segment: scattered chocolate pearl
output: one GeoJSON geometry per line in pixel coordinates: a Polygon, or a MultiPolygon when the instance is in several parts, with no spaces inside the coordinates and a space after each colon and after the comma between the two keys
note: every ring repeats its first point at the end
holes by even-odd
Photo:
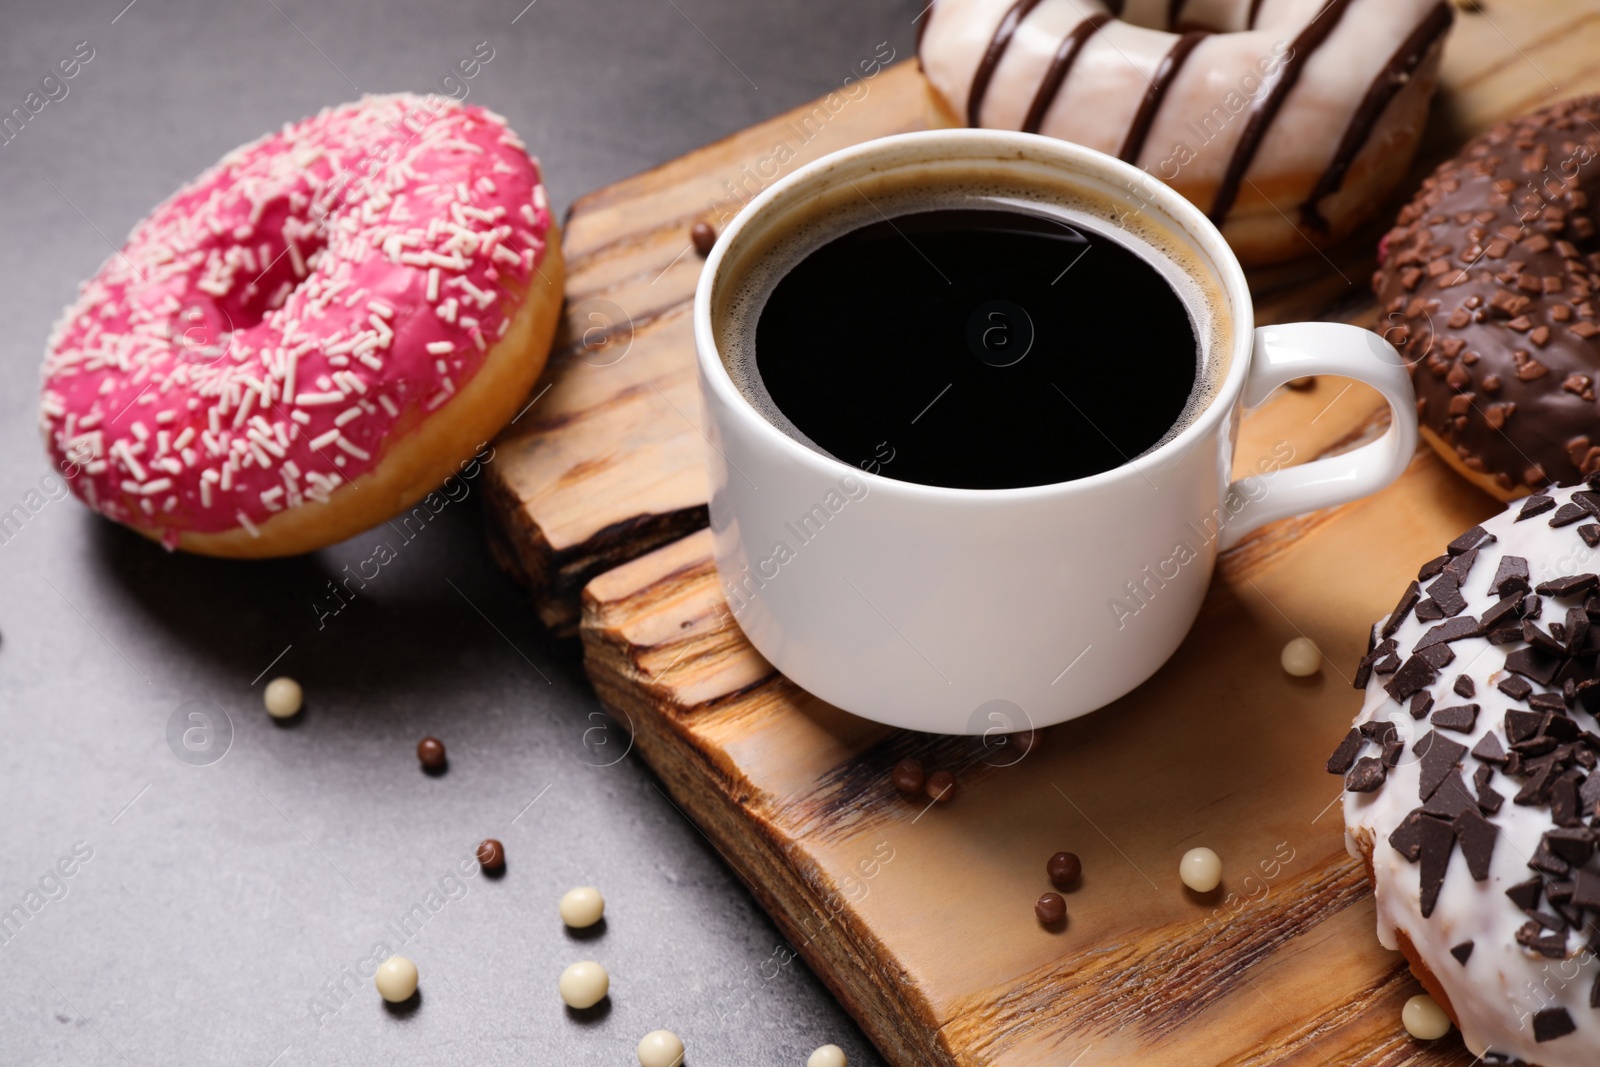
{"type": "Polygon", "coordinates": [[[844,1052],[837,1045],[827,1044],[815,1049],[809,1056],[806,1062],[806,1067],[847,1067],[847,1058],[844,1052]]]}
{"type": "Polygon", "coordinates": [[[922,792],[926,779],[922,764],[917,759],[908,757],[899,761],[892,769],[891,776],[894,786],[903,793],[914,794],[922,792]]]}
{"type": "Polygon", "coordinates": [[[708,256],[715,243],[717,236],[715,229],[708,223],[702,221],[694,224],[690,231],[690,237],[696,252],[702,256],[708,256]]]}
{"type": "Polygon", "coordinates": [[[444,768],[447,762],[445,748],[442,742],[430,736],[422,739],[418,744],[416,749],[418,758],[424,768],[428,770],[438,770],[444,768]]]}
{"type": "Polygon", "coordinates": [[[938,770],[928,776],[925,785],[926,795],[935,802],[947,802],[954,797],[957,785],[955,775],[947,770],[938,770]]]}
{"type": "Polygon", "coordinates": [[[1043,740],[1043,731],[1038,729],[1031,729],[1009,735],[1007,739],[1008,743],[1015,745],[1023,756],[1030,754],[1038,748],[1043,740]]]}
{"type": "Polygon", "coordinates": [[[1321,669],[1322,656],[1317,646],[1309,638],[1299,637],[1287,642],[1280,655],[1281,668],[1292,677],[1309,677],[1316,674],[1321,669]]]}
{"type": "Polygon", "coordinates": [[[1315,388],[1317,381],[1316,376],[1303,376],[1289,380],[1286,384],[1291,390],[1300,391],[1307,391],[1315,388]]]}
{"type": "Polygon", "coordinates": [[[559,913],[564,925],[574,928],[586,928],[594,925],[600,921],[604,912],[604,900],[598,889],[591,887],[577,887],[564,894],[559,903],[559,913]]]}
{"type": "Polygon", "coordinates": [[[582,961],[569,965],[561,974],[558,985],[561,998],[570,1007],[581,1010],[593,1007],[607,996],[609,989],[609,977],[604,967],[594,961],[582,961]]]}
{"type": "Polygon", "coordinates": [[[1058,888],[1066,888],[1079,880],[1081,873],[1081,861],[1076,854],[1064,850],[1051,856],[1047,863],[1047,871],[1050,881],[1058,888]]]}
{"type": "Polygon", "coordinates": [[[502,843],[495,839],[486,839],[477,846],[476,855],[481,868],[487,873],[499,873],[505,869],[505,853],[502,843]]]}
{"type": "Polygon", "coordinates": [[[383,999],[391,1003],[402,1003],[410,999],[416,992],[418,985],[418,971],[414,963],[408,958],[396,955],[389,958],[381,964],[374,978],[375,987],[383,999]]]}
{"type": "Polygon", "coordinates": [[[646,1035],[639,1043],[636,1050],[640,1067],[679,1067],[683,1062],[685,1050],[682,1040],[673,1032],[665,1030],[656,1030],[646,1035]]]}
{"type": "Polygon", "coordinates": [[[1222,865],[1219,857],[1212,849],[1202,847],[1193,849],[1185,853],[1180,862],[1180,878],[1187,887],[1199,893],[1207,893],[1217,888],[1221,881],[1222,865]]]}
{"type": "Polygon", "coordinates": [[[1418,1040],[1431,1041],[1444,1037],[1451,1029],[1450,1019],[1434,1000],[1425,993],[1409,998],[1402,1010],[1402,1023],[1410,1035],[1418,1040]]]}
{"type": "Polygon", "coordinates": [[[1045,893],[1037,899],[1035,906],[1035,913],[1040,923],[1047,926],[1051,926],[1061,923],[1066,917],[1066,904],[1064,898],[1056,893],[1045,893]]]}
{"type": "Polygon", "coordinates": [[[287,677],[279,677],[270,681],[265,688],[263,695],[265,707],[270,716],[279,719],[291,718],[301,710],[303,702],[303,690],[297,681],[287,677]]]}

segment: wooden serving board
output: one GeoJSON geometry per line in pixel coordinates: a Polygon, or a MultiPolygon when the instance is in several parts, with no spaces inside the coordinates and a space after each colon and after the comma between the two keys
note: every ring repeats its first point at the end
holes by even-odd
{"type": "MultiPolygon", "coordinates": [[[[1342,845],[1339,783],[1322,769],[1358,704],[1347,682],[1371,621],[1387,610],[1419,563],[1497,507],[1423,452],[1396,486],[1363,502],[1270,526],[1224,557],[1193,635],[1154,679],[1111,707],[1047,731],[1036,750],[885,729],[819,702],[776,673],[730,622],[711,561],[689,310],[701,262],[687,244],[690,225],[728,219],[772,171],[778,145],[793,153],[780,172],[848,144],[925,125],[927,105],[915,64],[901,63],[867,82],[867,95],[820,101],[577,201],[567,224],[568,306],[549,374],[498,445],[489,473],[492,549],[529,589],[541,620],[561,634],[580,630],[591,680],[679,807],[694,820],[893,1064],[1470,1064],[1459,1039],[1414,1043],[1399,1025],[1400,1005],[1419,989],[1398,956],[1379,948],[1367,880],[1342,845]],[[1085,870],[1062,931],[1041,929],[1031,903],[1048,888],[1044,860],[1060,848],[1078,852],[1085,870]],[[906,754],[958,772],[960,794],[933,809],[895,793],[888,770],[906,754]],[[1224,886],[1204,898],[1183,888],[1175,871],[1182,852],[1203,843],[1224,857],[1224,886]],[[1280,647],[1299,633],[1313,638],[1330,657],[1320,677],[1291,679],[1277,666],[1280,647]]],[[[1418,174],[1494,120],[1600,87],[1600,7],[1591,0],[1489,0],[1457,21],[1418,174]]],[[[1245,418],[1237,453],[1241,470],[1289,445],[1299,461],[1347,448],[1381,428],[1380,401],[1363,387],[1324,378],[1309,392],[1286,392],[1245,418]]],[[[1253,277],[1260,323],[1322,317],[1373,325],[1371,234],[1336,251],[1253,277]]]]}

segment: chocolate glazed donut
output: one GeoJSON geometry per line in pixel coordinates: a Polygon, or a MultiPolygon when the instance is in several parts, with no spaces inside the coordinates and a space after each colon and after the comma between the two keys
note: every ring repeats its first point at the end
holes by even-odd
{"type": "Polygon", "coordinates": [[[1506,500],[1552,483],[1572,484],[1600,469],[1600,413],[1594,384],[1600,375],[1600,326],[1594,293],[1600,288],[1600,250],[1596,200],[1600,184],[1600,95],[1570,100],[1494,127],[1433,173],[1384,239],[1373,284],[1387,322],[1385,333],[1410,363],[1424,435],[1452,466],[1489,492],[1506,500]]]}

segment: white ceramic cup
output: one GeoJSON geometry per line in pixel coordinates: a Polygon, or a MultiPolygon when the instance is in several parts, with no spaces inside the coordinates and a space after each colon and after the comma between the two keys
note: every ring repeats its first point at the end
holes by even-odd
{"type": "MultiPolygon", "coordinates": [[[[987,733],[1051,725],[1107,705],[1148,679],[1177,649],[1201,607],[1219,553],[1262,524],[1368,495],[1398,478],[1416,450],[1417,428],[1413,390],[1401,357],[1380,336],[1346,324],[1307,323],[1256,328],[1245,274],[1221,235],[1198,209],[1144,172],[1096,151],[1038,136],[986,130],[945,130],[893,136],[846,149],[799,169],[758,194],[724,229],[703,270],[695,300],[694,325],[711,487],[710,513],[719,578],[737,623],[758,651],[803,689],[854,714],[899,727],[942,733],[987,733]],[[735,384],[718,350],[719,310],[758,249],[795,227],[821,197],[899,177],[936,185],[944,174],[976,167],[1028,181],[1044,179],[1166,238],[1173,260],[1200,274],[1221,339],[1204,358],[1222,369],[1210,404],[1178,435],[1120,467],[1077,480],[1035,487],[988,490],[944,488],[901,481],[851,466],[789,437],[760,414],[735,384]],[[1309,374],[1356,379],[1377,388],[1391,406],[1391,424],[1379,439],[1341,455],[1277,469],[1290,455],[1263,456],[1265,472],[1231,482],[1239,415],[1285,382],[1309,374]]],[[[1129,322],[1130,345],[1137,345],[1138,322],[1129,322]]]]}

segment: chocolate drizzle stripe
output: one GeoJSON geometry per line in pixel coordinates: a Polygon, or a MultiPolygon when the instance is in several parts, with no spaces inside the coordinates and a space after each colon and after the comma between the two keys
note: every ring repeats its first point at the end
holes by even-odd
{"type": "Polygon", "coordinates": [[[1305,65],[1332,34],[1353,0],[1330,0],[1295,38],[1279,79],[1262,100],[1253,108],[1227,167],[1208,215],[1220,227],[1236,202],[1240,187],[1264,137],[1288,95],[1296,85],[1305,65]]]}
{"type": "Polygon", "coordinates": [[[980,126],[982,104],[993,76],[1022,20],[1037,6],[1040,0],[1018,0],[1006,12],[1000,21],[990,42],[974,74],[968,100],[967,115],[968,125],[974,127],[980,126]]]}
{"type": "Polygon", "coordinates": [[[1251,2],[1245,28],[1254,30],[1263,0],[1251,0],[1251,2]]]}
{"type": "Polygon", "coordinates": [[[1438,40],[1451,28],[1454,13],[1448,0],[1441,0],[1400,46],[1372,84],[1355,113],[1328,167],[1313,189],[1301,210],[1302,222],[1326,234],[1329,226],[1317,207],[1323,198],[1339,190],[1351,164],[1364,146],[1390,102],[1410,81],[1411,77],[1438,40]]]}
{"type": "Polygon", "coordinates": [[[1038,133],[1044,118],[1083,47],[1092,36],[1114,19],[1110,14],[1101,13],[1090,17],[1077,25],[1062,41],[1049,65],[1021,126],[1022,132],[1038,133]]]}
{"type": "Polygon", "coordinates": [[[1167,93],[1194,49],[1211,35],[1204,30],[1183,34],[1161,61],[1137,110],[1119,154],[1119,158],[1136,166],[1147,138],[1167,93]]]}

